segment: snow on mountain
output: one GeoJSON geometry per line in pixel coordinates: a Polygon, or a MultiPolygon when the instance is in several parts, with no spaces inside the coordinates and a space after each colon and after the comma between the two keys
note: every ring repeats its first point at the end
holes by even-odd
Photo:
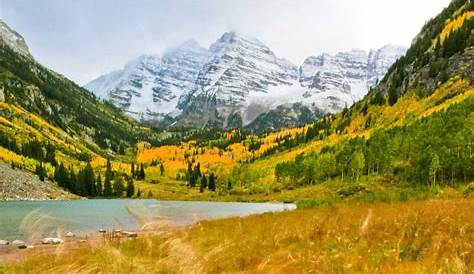
{"type": "Polygon", "coordinates": [[[389,44],[377,50],[371,50],[368,57],[369,61],[368,62],[368,86],[371,87],[375,86],[379,81],[381,81],[392,64],[400,57],[404,55],[407,49],[405,47],[389,44]]]}
{"type": "Polygon", "coordinates": [[[166,115],[177,116],[180,112],[178,105],[179,101],[184,92],[193,88],[198,73],[203,64],[209,57],[209,52],[203,48],[194,40],[190,40],[175,48],[171,49],[164,53],[162,57],[151,55],[144,55],[128,63],[122,70],[116,71],[100,77],[86,85],[86,88],[92,91],[98,96],[111,102],[137,118],[145,120],[161,119],[166,115]]]}
{"type": "Polygon", "coordinates": [[[244,126],[251,123],[260,115],[281,106],[303,105],[316,114],[337,112],[363,98],[371,87],[381,80],[391,64],[405,52],[405,48],[398,46],[388,45],[368,53],[362,50],[354,50],[333,55],[326,54],[308,57],[299,68],[288,61],[278,57],[261,41],[232,32],[226,32],[206,50],[193,41],[189,41],[164,53],[162,57],[154,56],[143,56],[127,64],[123,69],[98,78],[85,86],[100,97],[109,101],[141,120],[159,120],[167,116],[172,117],[184,126],[198,127],[212,124],[222,127],[234,126],[236,119],[244,126]]]}
{"type": "Polygon", "coordinates": [[[25,56],[31,57],[28,47],[23,37],[15,31],[12,29],[5,23],[1,20],[0,21],[0,39],[5,42],[8,46],[17,52],[25,56]]]}
{"type": "Polygon", "coordinates": [[[326,105],[329,109],[322,109],[328,112],[338,111],[351,105],[365,96],[370,88],[376,85],[383,77],[391,65],[406,52],[406,48],[399,46],[387,45],[377,50],[371,50],[369,54],[361,50],[353,50],[346,52],[340,52],[333,56],[325,54],[315,57],[308,57],[300,68],[300,80],[301,86],[306,88],[305,97],[305,101],[328,101],[326,105]]]}
{"type": "Polygon", "coordinates": [[[244,121],[251,121],[265,110],[265,108],[255,109],[249,111],[247,107],[249,99],[263,95],[269,95],[273,94],[272,90],[277,87],[283,87],[290,88],[295,82],[298,76],[297,67],[286,60],[278,58],[270,49],[257,39],[238,35],[234,32],[227,32],[210,46],[211,57],[201,70],[198,76],[195,90],[191,92],[190,97],[195,98],[203,95],[215,98],[217,101],[217,109],[224,120],[225,126],[227,116],[235,112],[245,116],[244,121]]]}

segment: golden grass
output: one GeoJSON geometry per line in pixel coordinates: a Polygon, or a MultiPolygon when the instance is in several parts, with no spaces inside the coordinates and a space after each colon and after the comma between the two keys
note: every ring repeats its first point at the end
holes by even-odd
{"type": "Polygon", "coordinates": [[[236,218],[198,223],[189,231],[189,238],[205,262],[204,273],[229,273],[233,272],[256,273],[427,273],[459,273],[466,272],[474,267],[474,200],[443,200],[402,204],[348,205],[290,212],[267,214],[245,218],[236,218]]]}
{"type": "Polygon", "coordinates": [[[69,251],[55,254],[29,254],[26,259],[6,268],[6,273],[469,273],[474,267],[474,199],[451,199],[389,204],[342,204],[335,206],[278,213],[270,213],[242,218],[233,218],[200,222],[189,228],[162,231],[151,236],[142,236],[135,240],[125,241],[102,241],[96,244],[77,245],[69,251]]]}

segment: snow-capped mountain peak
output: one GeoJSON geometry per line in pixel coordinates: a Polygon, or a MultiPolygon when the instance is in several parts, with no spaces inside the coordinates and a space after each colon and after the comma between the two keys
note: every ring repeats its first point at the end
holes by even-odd
{"type": "Polygon", "coordinates": [[[369,88],[380,80],[393,62],[405,52],[405,48],[389,44],[377,50],[367,51],[356,49],[331,55],[326,53],[320,55],[308,57],[299,68],[287,60],[276,56],[270,48],[257,39],[234,32],[226,32],[206,49],[202,47],[194,40],[189,40],[164,52],[163,56],[144,55],[128,63],[124,68],[101,77],[89,83],[86,87],[102,98],[106,99],[140,119],[162,121],[166,115],[182,126],[198,127],[211,124],[222,127],[230,127],[249,124],[262,114],[281,106],[291,106],[297,103],[299,111],[306,106],[314,114],[339,111],[365,96],[369,88]]]}

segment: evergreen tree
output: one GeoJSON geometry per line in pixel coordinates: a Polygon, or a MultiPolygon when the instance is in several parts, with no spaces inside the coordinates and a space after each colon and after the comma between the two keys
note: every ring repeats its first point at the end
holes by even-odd
{"type": "Polygon", "coordinates": [[[111,166],[110,159],[107,159],[107,162],[105,176],[105,181],[109,181],[110,182],[113,178],[113,172],[111,166]]]}
{"type": "Polygon", "coordinates": [[[97,195],[97,191],[95,183],[95,175],[90,162],[89,161],[83,171],[85,195],[93,197],[97,195]]]}
{"type": "Polygon", "coordinates": [[[112,189],[111,179],[108,175],[107,177],[107,171],[106,173],[103,190],[103,196],[107,197],[111,197],[113,196],[112,189]]]}
{"type": "Polygon", "coordinates": [[[36,165],[36,167],[35,172],[37,176],[38,176],[41,181],[44,181],[46,176],[46,171],[44,167],[43,168],[43,164],[41,161],[40,164],[36,165]]]}
{"type": "Polygon", "coordinates": [[[201,177],[200,163],[196,163],[198,164],[195,166],[193,171],[195,178],[197,178],[201,177]]]}
{"type": "Polygon", "coordinates": [[[131,172],[130,176],[131,178],[135,178],[135,169],[134,162],[132,162],[131,165],[131,172]]]}
{"type": "Polygon", "coordinates": [[[216,190],[216,179],[214,173],[211,173],[209,177],[208,186],[209,190],[214,191],[216,190]]]}
{"type": "Polygon", "coordinates": [[[143,180],[145,179],[145,173],[143,163],[141,163],[140,166],[139,176],[138,179],[143,180]]]}
{"type": "Polygon", "coordinates": [[[135,192],[135,187],[134,185],[133,178],[130,178],[127,183],[126,194],[127,197],[129,198],[133,196],[135,192]]]}
{"type": "Polygon", "coordinates": [[[204,191],[207,187],[208,181],[207,183],[207,179],[205,175],[203,175],[200,182],[200,191],[201,193],[204,192],[204,191]]]}
{"type": "Polygon", "coordinates": [[[76,194],[79,194],[79,189],[77,185],[78,183],[78,178],[72,167],[70,167],[69,174],[69,179],[67,187],[70,191],[76,194]]]}
{"type": "Polygon", "coordinates": [[[196,186],[196,182],[197,178],[195,174],[193,173],[191,173],[189,181],[189,185],[192,189],[193,188],[196,186]]]}
{"type": "Polygon", "coordinates": [[[137,195],[137,198],[140,198],[141,196],[141,191],[139,188],[136,195],[137,195]]]}
{"type": "Polygon", "coordinates": [[[116,197],[123,197],[124,187],[125,189],[123,179],[121,175],[116,175],[118,176],[115,176],[113,187],[113,195],[116,197]]]}
{"type": "Polygon", "coordinates": [[[96,195],[99,196],[103,196],[103,189],[101,175],[99,170],[96,181],[96,195]]]}

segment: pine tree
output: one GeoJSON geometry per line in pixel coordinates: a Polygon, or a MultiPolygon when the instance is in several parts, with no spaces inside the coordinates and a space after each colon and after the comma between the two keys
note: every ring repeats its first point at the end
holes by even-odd
{"type": "Polygon", "coordinates": [[[189,181],[189,186],[192,188],[196,186],[196,182],[197,178],[194,173],[191,173],[189,181]]]}
{"type": "Polygon", "coordinates": [[[207,179],[205,175],[203,175],[200,182],[200,191],[201,193],[204,192],[204,191],[207,187],[208,181],[207,183],[207,179]]]}
{"type": "Polygon", "coordinates": [[[85,187],[86,189],[87,195],[91,196],[92,197],[97,196],[97,189],[95,183],[95,177],[94,170],[92,167],[90,162],[88,162],[84,170],[85,187]]]}
{"type": "Polygon", "coordinates": [[[196,178],[201,177],[200,163],[197,163],[197,164],[194,168],[193,172],[196,178]]]}
{"type": "Polygon", "coordinates": [[[137,195],[137,198],[140,198],[141,196],[141,191],[139,188],[136,195],[137,195]]]}
{"type": "Polygon", "coordinates": [[[209,190],[214,191],[216,190],[216,179],[214,173],[211,173],[209,177],[208,186],[209,190]]]}
{"type": "Polygon", "coordinates": [[[110,169],[110,165],[108,159],[107,161],[107,169],[105,172],[104,191],[104,196],[107,197],[112,197],[112,176],[112,172],[110,169]]]}
{"type": "Polygon", "coordinates": [[[124,188],[123,179],[121,175],[117,175],[114,180],[113,189],[113,195],[116,197],[121,197],[123,196],[124,188]]]}
{"type": "Polygon", "coordinates": [[[126,196],[130,198],[131,197],[134,195],[135,190],[134,181],[133,183],[133,178],[130,178],[127,183],[126,194],[126,196]]]}
{"type": "Polygon", "coordinates": [[[99,170],[96,181],[96,195],[99,196],[103,196],[103,189],[101,175],[99,170]]]}
{"type": "Polygon", "coordinates": [[[35,172],[37,176],[38,176],[41,181],[44,181],[46,176],[46,171],[43,166],[43,164],[41,161],[40,164],[36,166],[35,172]]]}
{"type": "Polygon", "coordinates": [[[69,174],[69,180],[67,184],[67,188],[72,192],[76,194],[79,194],[79,190],[77,185],[78,183],[78,178],[72,167],[70,167],[69,174]]]}
{"type": "Polygon", "coordinates": [[[139,178],[140,180],[144,180],[145,178],[145,173],[143,163],[140,164],[139,178]]]}
{"type": "Polygon", "coordinates": [[[135,178],[135,169],[134,162],[132,162],[131,165],[131,175],[130,173],[131,178],[135,178]]]}

